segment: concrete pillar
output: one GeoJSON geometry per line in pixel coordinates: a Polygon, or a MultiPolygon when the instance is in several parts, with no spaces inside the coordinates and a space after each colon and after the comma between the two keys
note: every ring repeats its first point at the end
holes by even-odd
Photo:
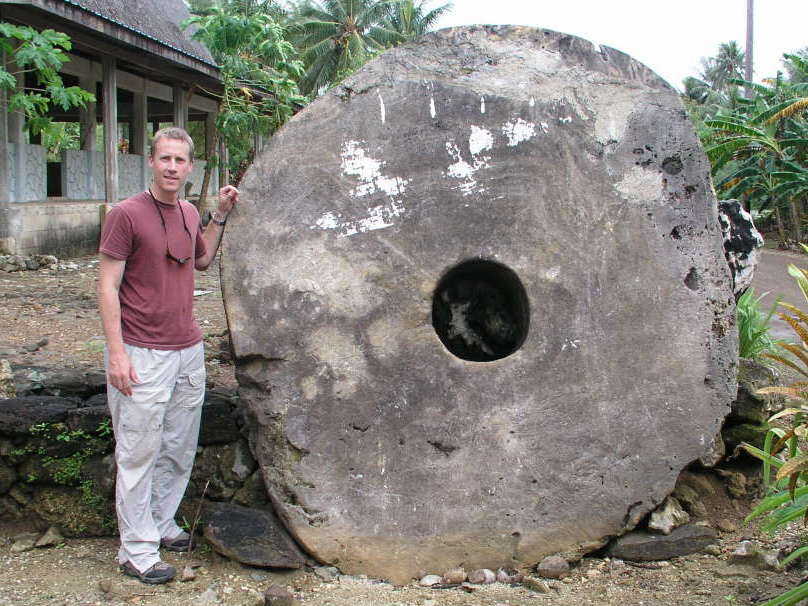
{"type": "Polygon", "coordinates": [[[188,113],[188,104],[185,89],[176,85],[173,89],[174,126],[180,127],[184,129],[187,129],[188,113]]]}
{"type": "Polygon", "coordinates": [[[133,118],[131,124],[131,137],[129,150],[131,154],[146,155],[146,135],[147,113],[147,95],[144,93],[134,93],[133,114],[133,118]]]}
{"type": "Polygon", "coordinates": [[[116,59],[105,55],[103,59],[103,87],[105,155],[105,198],[107,204],[115,204],[118,200],[118,161],[117,146],[118,142],[117,131],[117,92],[116,59]]]}
{"type": "MultiPolygon", "coordinates": [[[[10,201],[10,175],[7,149],[8,149],[7,92],[5,88],[0,88],[0,202],[5,202],[10,201]]],[[[6,52],[0,53],[0,65],[6,66],[6,52]]]]}
{"type": "MultiPolygon", "coordinates": [[[[95,151],[96,147],[96,139],[97,123],[96,112],[97,110],[96,103],[87,103],[86,107],[80,110],[80,148],[85,151],[95,151]]],[[[80,79],[79,83],[82,89],[86,90],[94,94],[96,93],[96,80],[93,78],[86,77],[80,79]]]]}

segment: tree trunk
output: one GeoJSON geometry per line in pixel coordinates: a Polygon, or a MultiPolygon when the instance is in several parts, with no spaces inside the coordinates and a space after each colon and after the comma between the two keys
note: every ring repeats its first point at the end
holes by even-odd
{"type": "Polygon", "coordinates": [[[802,242],[801,230],[802,220],[798,202],[795,198],[791,198],[789,202],[791,214],[792,226],[792,231],[795,242],[802,242]]]}
{"type": "MultiPolygon", "coordinates": [[[[753,44],[754,38],[753,34],[754,24],[754,0],[747,0],[747,13],[746,36],[746,47],[744,60],[745,66],[745,80],[751,82],[753,78],[753,44]]],[[[746,98],[752,98],[752,92],[748,85],[745,89],[745,94],[746,98]]]]}
{"type": "MultiPolygon", "coordinates": [[[[204,212],[212,171],[212,154],[208,152],[207,160],[199,197],[197,203],[197,208],[200,214],[204,212]]],[[[216,139],[218,139],[218,134],[215,134],[213,144],[207,146],[209,150],[215,149],[216,143],[216,139]]]]}
{"type": "Polygon", "coordinates": [[[775,206],[774,210],[777,226],[778,236],[782,247],[787,247],[787,240],[783,223],[779,207],[775,206]]]}
{"type": "Polygon", "coordinates": [[[256,152],[255,146],[249,150],[247,155],[244,159],[240,164],[232,180],[235,187],[239,186],[247,170],[250,166],[255,158],[256,152]]]}

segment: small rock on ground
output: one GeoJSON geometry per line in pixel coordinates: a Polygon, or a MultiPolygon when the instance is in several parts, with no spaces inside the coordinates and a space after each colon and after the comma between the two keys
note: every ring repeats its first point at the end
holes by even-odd
{"type": "Polygon", "coordinates": [[[467,579],[467,574],[465,570],[461,568],[457,568],[448,571],[444,573],[443,578],[443,582],[447,584],[459,584],[465,582],[467,579]]]}
{"type": "Polygon", "coordinates": [[[64,538],[58,528],[52,525],[35,543],[35,547],[45,547],[58,545],[64,542],[64,538]]]}
{"type": "Polygon", "coordinates": [[[497,579],[496,575],[491,569],[480,569],[473,571],[469,574],[468,579],[469,583],[476,584],[489,584],[494,583],[497,579]]]}
{"type": "Polygon", "coordinates": [[[13,553],[21,553],[33,549],[40,536],[36,533],[23,533],[12,538],[12,545],[10,551],[13,553]]]}
{"type": "Polygon", "coordinates": [[[649,530],[661,532],[662,534],[669,535],[674,529],[683,525],[689,522],[690,518],[689,514],[685,512],[678,500],[673,497],[667,497],[662,506],[657,508],[652,514],[648,526],[649,530]]]}
{"type": "Polygon", "coordinates": [[[296,606],[298,603],[294,596],[281,586],[273,585],[267,589],[264,595],[264,602],[265,606],[296,606]]]}
{"type": "Polygon", "coordinates": [[[426,575],[419,580],[419,585],[423,587],[430,587],[439,584],[443,582],[443,577],[439,575],[432,574],[426,575]]]}
{"type": "Polygon", "coordinates": [[[550,589],[547,583],[543,580],[532,577],[524,577],[523,581],[523,585],[528,589],[537,593],[549,593],[550,589]]]}
{"type": "Polygon", "coordinates": [[[542,577],[546,578],[561,579],[568,575],[570,570],[568,562],[563,558],[559,556],[548,556],[541,561],[537,567],[537,573],[542,577]]]}

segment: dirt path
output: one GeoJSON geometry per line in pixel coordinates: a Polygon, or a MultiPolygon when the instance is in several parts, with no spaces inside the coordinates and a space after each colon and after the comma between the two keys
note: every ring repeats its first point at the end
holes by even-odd
{"type": "MultiPolygon", "coordinates": [[[[196,580],[153,588],[119,575],[115,566],[116,539],[69,539],[63,545],[15,554],[10,551],[10,538],[27,529],[18,525],[0,526],[0,605],[81,605],[122,604],[177,605],[263,605],[262,592],[273,583],[288,587],[305,606],[417,605],[422,606],[479,605],[495,606],[541,604],[606,606],[756,604],[793,586],[802,577],[798,568],[783,573],[729,565],[728,557],[742,539],[755,538],[771,549],[794,545],[799,528],[776,537],[760,536],[755,528],[742,524],[751,502],[729,499],[725,494],[720,515],[731,530],[722,534],[716,550],[639,568],[617,560],[586,558],[574,567],[568,579],[547,581],[547,593],[499,584],[481,587],[469,593],[459,589],[435,590],[415,586],[397,587],[362,578],[342,577],[324,583],[313,571],[279,572],[246,567],[218,556],[203,543],[191,557],[167,553],[166,559],[181,568],[190,563],[198,566],[196,580]]],[[[62,263],[60,269],[0,274],[0,324],[6,328],[0,337],[0,357],[13,363],[59,367],[102,367],[103,338],[95,302],[97,263],[93,256],[62,263]]],[[[197,277],[196,313],[205,336],[210,384],[231,386],[235,384],[228,353],[226,327],[216,267],[197,277]]],[[[777,292],[780,284],[790,284],[790,279],[767,283],[766,276],[791,257],[766,251],[756,290],[777,292]]]]}
{"type": "MultiPolygon", "coordinates": [[[[808,267],[808,257],[803,254],[793,252],[767,249],[762,249],[758,266],[755,273],[752,285],[757,296],[767,293],[762,302],[763,309],[767,311],[778,297],[783,301],[802,308],[806,308],[806,302],[796,282],[788,273],[788,265],[793,264],[803,268],[808,267]]],[[[794,334],[789,325],[775,315],[772,319],[770,332],[774,338],[779,339],[794,340],[794,334]]]]}

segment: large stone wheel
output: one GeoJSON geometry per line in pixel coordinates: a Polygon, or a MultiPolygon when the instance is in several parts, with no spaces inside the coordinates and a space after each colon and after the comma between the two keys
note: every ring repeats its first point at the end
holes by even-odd
{"type": "Polygon", "coordinates": [[[674,90],[645,67],[620,52],[559,33],[523,27],[469,27],[441,31],[384,54],[301,112],[273,138],[244,178],[242,202],[227,228],[223,268],[226,306],[252,443],[278,513],[296,539],[312,556],[348,571],[404,582],[419,571],[441,572],[447,568],[533,564],[548,553],[589,550],[631,527],[669,493],[680,470],[709,449],[734,394],[736,349],[732,293],[706,160],[674,90]]]}

